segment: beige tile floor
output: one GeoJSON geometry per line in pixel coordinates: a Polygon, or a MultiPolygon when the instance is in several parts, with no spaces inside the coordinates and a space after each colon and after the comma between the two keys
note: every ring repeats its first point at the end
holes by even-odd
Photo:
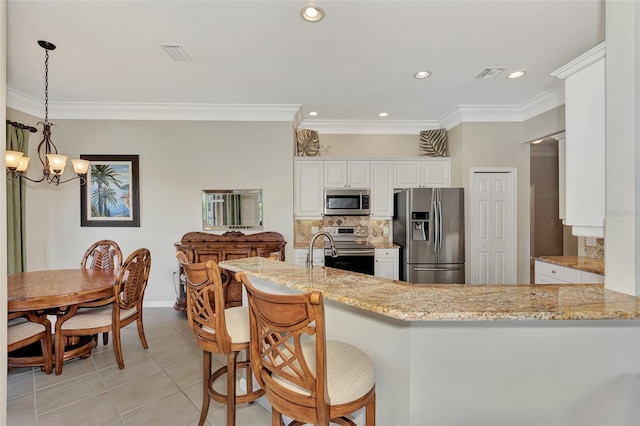
{"type": "MultiPolygon", "coordinates": [[[[7,395],[7,414],[8,426],[30,425],[37,426],[103,425],[108,426],[154,426],[197,425],[200,413],[202,393],[201,375],[202,355],[188,326],[186,316],[170,308],[146,308],[144,312],[144,326],[149,347],[146,351],[141,346],[134,323],[123,329],[122,334],[125,369],[119,371],[114,356],[111,337],[108,345],[99,344],[89,359],[66,362],[60,376],[46,375],[38,368],[19,368],[8,371],[7,395]]],[[[251,426],[270,425],[270,413],[257,403],[238,406],[236,424],[251,426]]],[[[226,407],[212,400],[206,425],[226,425],[226,407]]],[[[214,355],[220,367],[225,358],[214,355]]]]}

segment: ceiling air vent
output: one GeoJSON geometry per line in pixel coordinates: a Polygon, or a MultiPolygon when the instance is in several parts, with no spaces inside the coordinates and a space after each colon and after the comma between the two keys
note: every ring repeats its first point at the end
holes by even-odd
{"type": "Polygon", "coordinates": [[[178,44],[161,44],[161,46],[169,55],[173,60],[178,61],[193,61],[193,60],[189,53],[185,50],[183,46],[178,44]]]}
{"type": "Polygon", "coordinates": [[[478,79],[494,79],[503,72],[506,68],[486,68],[478,74],[475,78],[478,79]]]}

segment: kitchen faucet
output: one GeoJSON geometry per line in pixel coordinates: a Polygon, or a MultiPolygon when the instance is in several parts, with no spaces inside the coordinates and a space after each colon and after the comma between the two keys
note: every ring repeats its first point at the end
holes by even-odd
{"type": "Polygon", "coordinates": [[[316,239],[321,235],[327,237],[329,241],[331,248],[331,256],[334,258],[338,256],[338,253],[335,247],[335,243],[333,238],[328,232],[324,231],[320,231],[312,236],[309,244],[307,256],[306,261],[306,267],[313,268],[313,246],[316,239]]]}

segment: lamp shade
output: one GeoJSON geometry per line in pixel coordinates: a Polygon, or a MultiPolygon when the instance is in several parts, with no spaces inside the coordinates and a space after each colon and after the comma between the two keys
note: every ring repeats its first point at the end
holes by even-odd
{"type": "Polygon", "coordinates": [[[46,156],[50,171],[60,176],[64,171],[65,166],[66,164],[67,156],[55,154],[47,154],[46,156]]]}
{"type": "Polygon", "coordinates": [[[18,164],[17,171],[20,172],[24,172],[27,170],[30,158],[28,157],[22,156],[20,159],[19,166],[18,164]]]}
{"type": "Polygon", "coordinates": [[[79,175],[83,175],[87,174],[90,163],[91,162],[87,160],[77,159],[72,159],[71,161],[73,165],[74,171],[75,173],[79,175]]]}
{"type": "Polygon", "coordinates": [[[6,167],[8,168],[15,169],[18,167],[20,163],[20,159],[25,155],[21,152],[15,151],[6,151],[5,155],[5,159],[6,167]]]}

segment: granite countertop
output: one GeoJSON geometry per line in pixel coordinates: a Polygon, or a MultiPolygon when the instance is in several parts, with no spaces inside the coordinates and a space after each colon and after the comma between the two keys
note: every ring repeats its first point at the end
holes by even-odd
{"type": "Polygon", "coordinates": [[[396,249],[400,248],[400,246],[392,243],[393,242],[376,242],[372,243],[369,243],[376,249],[396,249]]]}
{"type": "MultiPolygon", "coordinates": [[[[390,249],[394,248],[395,249],[400,248],[400,246],[392,243],[393,242],[369,242],[370,245],[377,249],[390,249]]],[[[324,248],[324,241],[321,239],[317,239],[314,245],[314,248],[324,248]]],[[[308,249],[308,244],[294,243],[294,249],[308,249]]]]}
{"type": "Polygon", "coordinates": [[[540,256],[535,259],[542,261],[583,271],[604,275],[604,259],[599,259],[580,256],[540,256]]]}
{"type": "Polygon", "coordinates": [[[527,284],[499,285],[438,284],[420,285],[386,279],[330,268],[308,268],[274,260],[254,257],[220,262],[219,267],[236,272],[244,272],[259,279],[306,292],[317,290],[327,299],[400,320],[409,321],[465,321],[542,320],[597,320],[640,319],[640,298],[605,289],[602,284],[559,284],[531,285],[527,284]]]}

